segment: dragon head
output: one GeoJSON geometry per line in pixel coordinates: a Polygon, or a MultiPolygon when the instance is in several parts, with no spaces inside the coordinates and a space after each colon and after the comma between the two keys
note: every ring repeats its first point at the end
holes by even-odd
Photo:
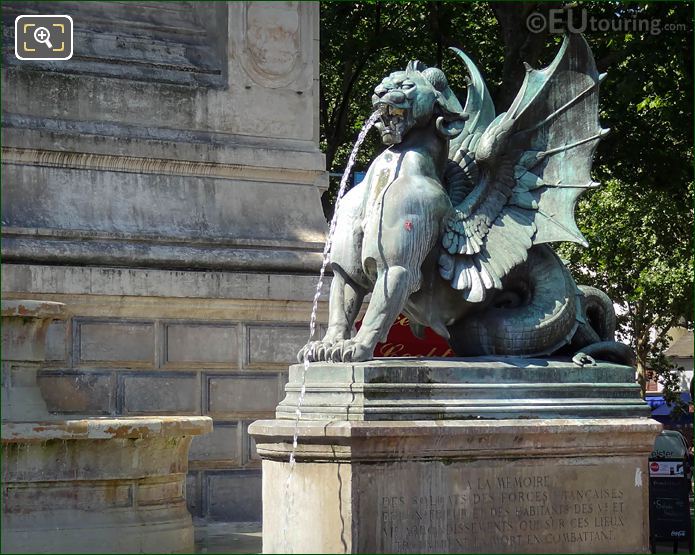
{"type": "Polygon", "coordinates": [[[438,133],[447,140],[456,137],[463,129],[464,123],[468,116],[462,113],[462,108],[449,86],[444,74],[439,68],[428,68],[420,61],[411,61],[405,71],[397,71],[384,78],[375,89],[372,99],[373,107],[380,111],[380,119],[375,123],[386,145],[399,144],[412,128],[424,127],[433,122],[438,133]]]}

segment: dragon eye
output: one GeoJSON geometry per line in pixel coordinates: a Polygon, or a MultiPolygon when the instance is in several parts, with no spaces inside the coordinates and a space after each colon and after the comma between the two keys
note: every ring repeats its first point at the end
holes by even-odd
{"type": "Polygon", "coordinates": [[[408,81],[406,81],[401,84],[401,88],[404,89],[410,89],[414,87],[415,87],[415,83],[408,81]]]}

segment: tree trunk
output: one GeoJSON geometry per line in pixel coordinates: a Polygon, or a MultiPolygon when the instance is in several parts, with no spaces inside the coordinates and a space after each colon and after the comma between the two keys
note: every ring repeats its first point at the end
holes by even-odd
{"type": "Polygon", "coordinates": [[[635,346],[637,379],[642,391],[642,397],[644,398],[646,394],[646,390],[648,379],[647,375],[648,369],[647,365],[649,349],[649,337],[647,331],[647,336],[643,336],[636,337],[635,346]]]}
{"type": "Polygon", "coordinates": [[[508,109],[517,93],[525,75],[524,62],[536,67],[549,35],[547,29],[537,33],[531,32],[527,23],[529,16],[535,12],[541,14],[547,23],[549,10],[562,8],[562,2],[543,3],[539,2],[490,2],[491,7],[500,26],[505,48],[505,54],[502,72],[502,83],[492,94],[496,108],[496,112],[500,113],[508,109]]]}

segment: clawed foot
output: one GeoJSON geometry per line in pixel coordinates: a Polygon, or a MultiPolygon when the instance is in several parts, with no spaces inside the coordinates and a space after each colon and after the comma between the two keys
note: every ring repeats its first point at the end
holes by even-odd
{"type": "Polygon", "coordinates": [[[317,341],[311,342],[304,346],[299,352],[297,357],[299,362],[302,363],[306,361],[311,362],[323,361],[342,362],[354,362],[367,360],[372,357],[373,350],[353,339],[340,340],[333,343],[329,343],[324,341],[317,341]]]}
{"type": "Polygon", "coordinates": [[[302,363],[307,362],[313,362],[326,360],[326,354],[332,344],[324,341],[313,341],[308,343],[298,352],[297,357],[298,362],[302,363]]]}
{"type": "Polygon", "coordinates": [[[361,343],[352,339],[337,341],[336,344],[328,351],[328,360],[331,360],[335,362],[353,362],[364,361],[372,358],[373,350],[361,343]]]}

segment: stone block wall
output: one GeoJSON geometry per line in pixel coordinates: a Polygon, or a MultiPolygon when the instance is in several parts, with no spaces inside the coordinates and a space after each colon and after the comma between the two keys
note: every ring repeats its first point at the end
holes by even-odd
{"type": "Polygon", "coordinates": [[[260,462],[246,428],[253,420],[273,417],[276,405],[283,398],[288,366],[308,337],[309,302],[316,280],[313,276],[233,274],[220,272],[199,272],[193,275],[163,270],[85,268],[8,264],[2,268],[3,297],[12,298],[55,299],[67,304],[69,319],[52,323],[47,333],[47,367],[40,373],[39,386],[49,409],[67,416],[88,414],[102,416],[169,415],[207,415],[214,419],[213,433],[194,438],[190,453],[186,496],[193,516],[209,521],[259,522],[261,518],[261,485],[260,462]],[[242,280],[243,298],[219,297],[219,289],[232,289],[242,280]],[[63,292],[67,283],[74,292],[63,292]]]}
{"type": "Polygon", "coordinates": [[[200,519],[239,522],[260,521],[260,465],[245,429],[253,419],[271,417],[282,393],[287,367],[307,338],[309,317],[326,227],[319,198],[328,183],[324,159],[318,148],[318,3],[301,2],[105,2],[3,2],[2,127],[2,297],[64,301],[71,317],[49,329],[49,364],[39,381],[51,410],[67,415],[203,414],[214,417],[214,434],[194,439],[186,494],[193,514],[200,519]],[[18,61],[14,55],[14,20],[18,14],[70,14],[75,28],[74,57],[66,62],[18,61]]]}

